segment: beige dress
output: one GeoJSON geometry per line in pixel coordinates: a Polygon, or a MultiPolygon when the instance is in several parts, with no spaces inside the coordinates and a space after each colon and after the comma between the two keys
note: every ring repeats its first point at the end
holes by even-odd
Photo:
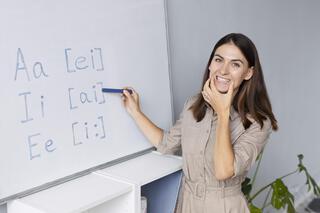
{"type": "Polygon", "coordinates": [[[197,123],[193,117],[192,112],[188,109],[197,97],[192,97],[186,103],[179,119],[171,129],[165,133],[162,141],[157,148],[159,152],[171,154],[182,147],[183,169],[183,177],[180,189],[176,212],[181,213],[249,213],[247,202],[241,190],[241,184],[245,178],[248,171],[255,161],[258,155],[266,143],[268,137],[271,132],[271,124],[269,120],[265,121],[262,130],[257,122],[253,122],[246,131],[237,112],[232,108],[230,114],[230,122],[231,140],[233,147],[235,158],[234,164],[235,172],[234,176],[224,181],[220,181],[215,178],[213,158],[213,147],[215,139],[215,133],[217,117],[209,107],[203,120],[197,123]]]}

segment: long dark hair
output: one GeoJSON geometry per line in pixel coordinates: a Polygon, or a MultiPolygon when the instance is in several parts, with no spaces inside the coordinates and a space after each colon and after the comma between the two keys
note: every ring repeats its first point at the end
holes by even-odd
{"type": "MultiPolygon", "coordinates": [[[[206,67],[201,90],[209,77],[210,73],[209,67],[212,60],[217,49],[224,44],[231,43],[238,47],[248,62],[249,67],[254,67],[253,76],[248,80],[244,80],[241,84],[238,91],[233,100],[232,104],[234,108],[239,114],[245,129],[249,128],[252,123],[248,118],[247,115],[249,115],[263,127],[263,121],[269,118],[271,123],[273,131],[278,129],[277,121],[274,116],[269,98],[267,92],[265,84],[261,66],[256,48],[252,41],[245,35],[237,33],[232,33],[225,36],[218,41],[214,47],[206,67]]],[[[206,112],[207,106],[201,92],[197,99],[190,108],[192,111],[194,117],[199,123],[204,117],[206,112]]]]}

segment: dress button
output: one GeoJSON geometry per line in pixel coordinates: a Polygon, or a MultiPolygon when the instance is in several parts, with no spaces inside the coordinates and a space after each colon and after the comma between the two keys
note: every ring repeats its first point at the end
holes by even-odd
{"type": "Polygon", "coordinates": [[[206,133],[209,133],[209,130],[206,130],[206,133]]]}

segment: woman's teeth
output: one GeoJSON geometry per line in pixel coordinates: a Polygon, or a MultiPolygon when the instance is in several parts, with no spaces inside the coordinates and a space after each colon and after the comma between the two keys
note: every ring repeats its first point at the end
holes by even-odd
{"type": "Polygon", "coordinates": [[[227,83],[231,80],[223,78],[218,76],[216,76],[217,81],[221,82],[222,83],[227,83]]]}

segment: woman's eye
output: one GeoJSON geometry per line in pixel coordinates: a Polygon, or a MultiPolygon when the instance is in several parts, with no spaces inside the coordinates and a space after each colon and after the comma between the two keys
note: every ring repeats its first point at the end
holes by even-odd
{"type": "Polygon", "coordinates": [[[236,68],[239,68],[240,66],[240,64],[238,63],[233,63],[232,66],[236,68]]]}
{"type": "Polygon", "coordinates": [[[221,59],[219,58],[215,58],[215,62],[221,62],[221,59]]]}

